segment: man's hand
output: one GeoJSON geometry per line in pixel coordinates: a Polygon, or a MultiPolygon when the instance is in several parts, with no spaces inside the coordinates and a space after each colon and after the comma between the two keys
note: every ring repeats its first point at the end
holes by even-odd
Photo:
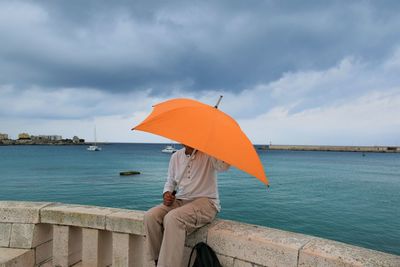
{"type": "Polygon", "coordinates": [[[163,204],[166,206],[171,206],[175,200],[175,196],[171,194],[173,193],[170,192],[168,191],[163,194],[163,204]]]}

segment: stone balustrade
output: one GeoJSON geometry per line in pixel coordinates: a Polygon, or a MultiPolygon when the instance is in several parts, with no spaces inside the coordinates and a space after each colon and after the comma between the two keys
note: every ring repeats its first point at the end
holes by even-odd
{"type": "MultiPolygon", "coordinates": [[[[62,267],[77,266],[89,267],[94,266],[130,266],[149,267],[155,265],[145,259],[144,246],[143,211],[55,203],[35,202],[0,201],[0,267],[8,267],[15,266],[28,267],[33,266],[37,267],[58,266],[62,267]]],[[[196,243],[202,241],[206,242],[215,250],[222,265],[226,267],[297,266],[391,266],[396,267],[400,266],[400,256],[385,253],[306,235],[288,232],[270,228],[224,220],[216,220],[211,224],[202,228],[190,235],[186,241],[184,261],[186,267],[191,249],[196,243]]]]}

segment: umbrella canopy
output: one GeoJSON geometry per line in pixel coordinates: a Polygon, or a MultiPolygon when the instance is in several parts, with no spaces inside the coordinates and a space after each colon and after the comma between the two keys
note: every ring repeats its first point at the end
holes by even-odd
{"type": "Polygon", "coordinates": [[[194,100],[181,98],[169,100],[153,106],[153,111],[144,121],[131,130],[140,130],[162,136],[194,148],[223,161],[254,176],[267,185],[268,181],[258,155],[249,139],[245,135],[236,121],[228,115],[214,107],[202,103],[194,100]]]}

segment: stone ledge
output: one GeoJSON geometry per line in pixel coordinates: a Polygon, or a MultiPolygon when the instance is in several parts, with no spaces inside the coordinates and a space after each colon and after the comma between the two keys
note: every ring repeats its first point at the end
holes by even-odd
{"type": "Polygon", "coordinates": [[[104,230],[106,227],[106,216],[112,213],[121,210],[119,209],[115,209],[102,207],[92,206],[79,205],[67,204],[57,204],[50,206],[46,207],[40,210],[41,222],[44,223],[64,225],[92,228],[104,230]]]}
{"type": "Polygon", "coordinates": [[[119,210],[113,213],[106,215],[106,225],[105,229],[110,231],[117,232],[127,233],[139,235],[144,235],[144,229],[143,225],[144,211],[119,210]]]}
{"type": "Polygon", "coordinates": [[[7,223],[40,223],[40,210],[45,207],[54,203],[50,202],[35,202],[13,201],[0,201],[0,222],[7,223]]]}
{"type": "Polygon", "coordinates": [[[222,221],[208,229],[207,242],[217,253],[240,260],[257,264],[263,266],[297,266],[298,254],[299,249],[312,240],[314,237],[253,225],[229,221],[222,221]]]}
{"type": "Polygon", "coordinates": [[[34,250],[32,249],[22,249],[4,248],[0,248],[0,267],[15,267],[17,266],[30,267],[35,265],[35,259],[34,250]]]}
{"type": "Polygon", "coordinates": [[[400,256],[398,256],[381,252],[364,248],[358,247],[335,241],[320,238],[316,238],[311,241],[300,250],[299,257],[299,266],[372,266],[391,266],[396,267],[400,266],[400,256]]]}

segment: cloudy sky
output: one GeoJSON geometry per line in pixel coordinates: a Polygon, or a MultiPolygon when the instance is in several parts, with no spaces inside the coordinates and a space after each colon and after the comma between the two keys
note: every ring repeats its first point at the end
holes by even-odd
{"type": "Polygon", "coordinates": [[[93,129],[96,124],[98,140],[112,142],[169,142],[159,137],[129,130],[149,114],[153,104],[175,97],[193,98],[214,105],[220,94],[224,95],[220,108],[238,121],[244,131],[254,143],[350,145],[400,145],[400,1],[117,1],[0,1],[0,132],[7,133],[14,139],[20,131],[32,134],[55,134],[70,138],[75,135],[93,141],[93,129]]]}

